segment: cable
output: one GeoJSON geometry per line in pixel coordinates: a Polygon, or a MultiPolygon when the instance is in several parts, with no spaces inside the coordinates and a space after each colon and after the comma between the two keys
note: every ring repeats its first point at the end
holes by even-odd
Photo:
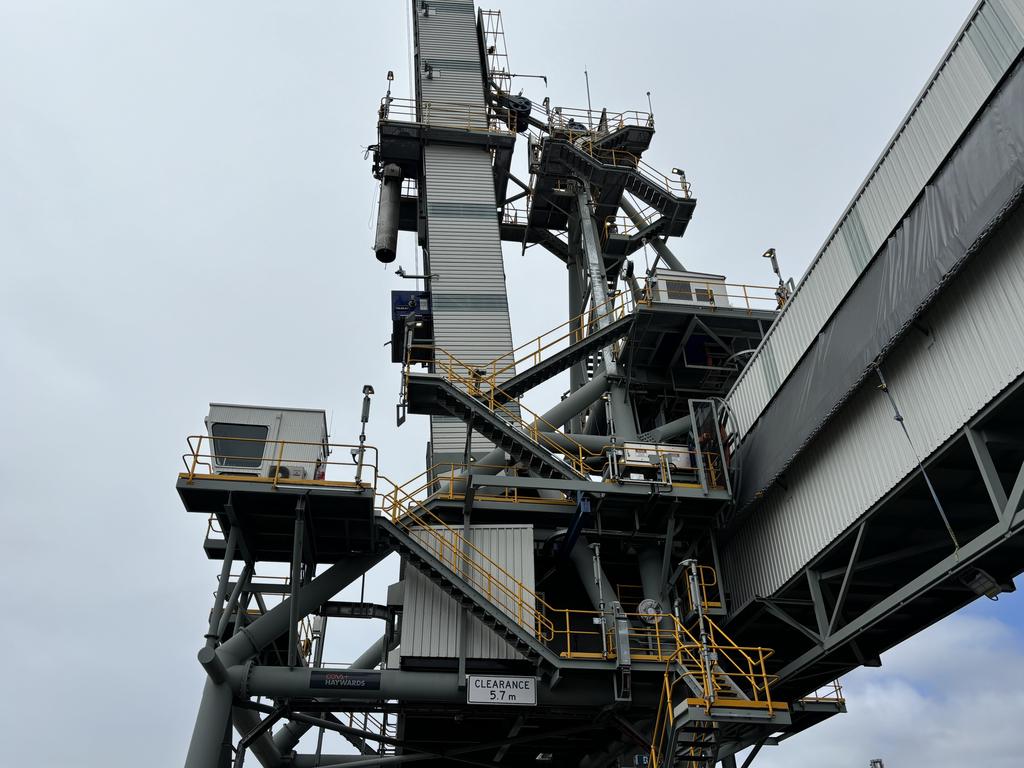
{"type": "Polygon", "coordinates": [[[879,366],[876,365],[876,372],[881,383],[878,388],[886,395],[892,407],[894,414],[894,420],[899,423],[906,438],[935,505],[954,544],[954,558],[959,560],[960,545],[937,494],[937,493],[919,456],[909,433],[903,416],[900,412],[879,366]]]}

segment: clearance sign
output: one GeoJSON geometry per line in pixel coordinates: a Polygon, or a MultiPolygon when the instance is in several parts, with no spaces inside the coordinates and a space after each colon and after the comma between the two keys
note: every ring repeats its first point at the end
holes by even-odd
{"type": "Polygon", "coordinates": [[[467,704],[537,706],[537,681],[535,677],[471,675],[467,677],[467,704]]]}

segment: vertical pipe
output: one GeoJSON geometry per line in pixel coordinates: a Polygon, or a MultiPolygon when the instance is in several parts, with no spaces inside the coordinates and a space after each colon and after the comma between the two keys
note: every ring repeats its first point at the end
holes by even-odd
{"type": "Polygon", "coordinates": [[[219,636],[218,631],[225,598],[238,537],[238,526],[232,524],[226,543],[226,547],[213,608],[210,615],[208,631],[205,636],[207,647],[214,647],[219,636]]]}
{"type": "Polygon", "coordinates": [[[216,633],[216,640],[220,640],[226,631],[232,613],[238,608],[240,598],[243,592],[248,589],[248,585],[253,571],[247,563],[243,568],[228,600],[227,604],[222,612],[216,633]]]}
{"type": "Polygon", "coordinates": [[[185,763],[185,768],[220,768],[231,763],[231,718],[232,692],[228,683],[217,683],[207,677],[185,763]]]}
{"type": "Polygon", "coordinates": [[[301,584],[302,549],[304,528],[304,503],[301,499],[297,507],[294,530],[290,588],[288,659],[288,666],[292,668],[296,667],[298,662],[298,637],[299,607],[298,594],[301,584]]]}
{"type": "MultiPolygon", "coordinates": [[[[585,186],[581,186],[576,196],[576,214],[580,223],[584,253],[589,274],[593,307],[608,307],[608,296],[607,279],[597,229],[590,210],[590,194],[585,186]]],[[[608,405],[611,419],[614,425],[614,435],[623,440],[636,440],[635,420],[625,384],[618,379],[618,367],[613,355],[613,349],[610,345],[601,350],[602,361],[609,378],[609,392],[608,405]]],[[[599,328],[606,326],[613,320],[610,312],[598,316],[596,323],[599,328]]]]}

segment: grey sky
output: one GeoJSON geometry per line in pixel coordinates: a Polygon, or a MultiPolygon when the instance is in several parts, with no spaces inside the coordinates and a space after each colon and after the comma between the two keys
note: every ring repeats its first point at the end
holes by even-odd
{"type": "MultiPolygon", "coordinates": [[[[9,594],[2,638],[6,691],[0,711],[6,734],[4,765],[181,765],[203,680],[196,661],[217,569],[200,550],[205,522],[181,511],[173,486],[187,434],[198,432],[210,400],[327,408],[339,443],[357,436],[360,385],[369,381],[377,390],[369,439],[381,449],[382,471],[399,482],[422,470],[426,419],[392,426],[399,370],[388,363],[388,293],[402,282],[374,261],[370,248],[374,187],[362,149],[375,141],[375,111],[391,68],[399,96],[409,93],[406,1],[0,0],[0,377],[11,408],[0,449],[1,570],[9,594]]],[[[775,246],[785,270],[799,278],[973,5],[970,0],[907,0],[903,2],[565,3],[506,1],[502,7],[512,70],[549,76],[549,86],[522,79],[528,94],[568,106],[585,106],[583,68],[589,69],[594,106],[643,109],[650,89],[659,130],[648,158],[657,168],[685,167],[699,202],[693,224],[676,251],[692,268],[726,274],[735,282],[770,283],[762,250],[775,246]]],[[[921,654],[894,651],[883,669],[858,676],[851,688],[871,703],[905,694],[907,722],[939,712],[953,734],[975,723],[950,702],[941,663],[922,664],[933,652],[970,653],[962,628],[981,621],[1013,681],[1024,678],[1020,631],[1003,626],[1022,611],[1015,601],[942,624],[913,642],[921,654]]],[[[563,272],[546,252],[508,248],[506,258],[514,334],[522,341],[563,321],[563,272]]],[[[875,752],[914,756],[916,733],[897,733],[851,715],[830,725],[830,743],[850,745],[828,765],[862,768],[875,752]]],[[[765,765],[816,766],[822,737],[811,734],[776,750],[765,765]]],[[[338,662],[358,654],[376,628],[331,638],[338,662]]],[[[985,766],[1006,765],[1024,744],[1020,730],[1010,730],[985,766]]],[[[964,752],[941,750],[915,765],[960,766],[964,752]]],[[[984,698],[993,681],[982,679],[963,696],[984,698]]],[[[412,240],[404,239],[398,263],[413,267],[412,240]]]]}

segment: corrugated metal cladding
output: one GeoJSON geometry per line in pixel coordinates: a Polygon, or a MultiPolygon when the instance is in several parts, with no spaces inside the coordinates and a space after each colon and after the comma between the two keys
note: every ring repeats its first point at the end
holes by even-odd
{"type": "MultiPolygon", "coordinates": [[[[1024,224],[1024,210],[1019,210],[938,300],[922,321],[931,331],[931,338],[911,332],[883,364],[883,370],[919,454],[924,458],[936,450],[1004,388],[1024,374],[1024,224]]],[[[787,490],[776,484],[755,516],[748,519],[722,551],[724,569],[732,595],[731,611],[736,612],[757,596],[770,596],[798,573],[833,540],[852,525],[916,466],[916,461],[884,395],[869,385],[855,395],[816,439],[811,450],[797,458],[787,472],[787,490]]]]}
{"type": "Polygon", "coordinates": [[[818,333],[966,128],[1024,46],[1024,0],[984,0],[978,4],[918,100],[804,276],[791,299],[726,398],[741,436],[746,434],[818,333]]]}
{"type": "MultiPolygon", "coordinates": [[[[316,467],[316,461],[322,454],[321,444],[327,440],[326,414],[321,410],[287,409],[255,406],[212,403],[206,420],[207,434],[213,424],[224,423],[267,426],[267,444],[259,474],[266,475],[271,465],[276,463],[278,446],[271,445],[269,441],[291,441],[297,443],[311,443],[314,445],[281,445],[281,463],[302,467],[311,478],[316,467]]],[[[212,448],[204,443],[201,453],[212,453],[212,448]]]]}
{"type": "MultiPolygon", "coordinates": [[[[455,658],[459,656],[459,615],[461,611],[457,603],[414,568],[407,566],[400,651],[402,657],[455,658]]],[[[532,591],[534,584],[533,525],[481,525],[471,527],[469,541],[505,571],[513,575],[532,591]]],[[[467,657],[477,659],[519,659],[523,657],[475,618],[469,617],[467,640],[467,657]]],[[[419,531],[413,535],[423,544],[438,552],[442,546],[432,534],[419,531]]],[[[509,598],[496,598],[495,603],[518,620],[519,611],[509,598]]],[[[511,580],[486,563],[478,561],[492,573],[495,581],[511,587],[511,580]]],[[[448,541],[453,541],[453,532],[442,528],[434,528],[448,541]]],[[[532,631],[534,623],[524,614],[521,624],[532,631]]],[[[532,598],[527,605],[532,609],[532,598]]]]}
{"type": "MultiPolygon", "coordinates": [[[[427,270],[436,276],[431,281],[435,345],[466,365],[481,366],[511,351],[512,343],[490,152],[478,146],[428,144],[424,150],[424,183],[422,189],[427,205],[428,237],[427,270]]],[[[465,114],[480,117],[471,127],[486,128],[480,54],[474,5],[471,0],[433,2],[414,2],[418,47],[418,82],[423,103],[421,109],[422,119],[449,123],[465,104],[465,114]],[[437,106],[444,102],[443,117],[437,106]]],[[[451,419],[431,417],[431,443],[434,453],[461,454],[465,447],[465,426],[451,419]]],[[[490,450],[492,444],[475,433],[471,450],[477,454],[490,450]]]]}
{"type": "MultiPolygon", "coordinates": [[[[413,5],[418,31],[418,73],[421,97],[424,103],[421,107],[422,119],[430,120],[431,116],[448,112],[448,105],[464,103],[472,106],[472,128],[486,127],[486,118],[475,8],[472,0],[453,0],[441,2],[414,0],[413,5]]],[[[443,117],[437,122],[447,122],[443,117]]]]}

